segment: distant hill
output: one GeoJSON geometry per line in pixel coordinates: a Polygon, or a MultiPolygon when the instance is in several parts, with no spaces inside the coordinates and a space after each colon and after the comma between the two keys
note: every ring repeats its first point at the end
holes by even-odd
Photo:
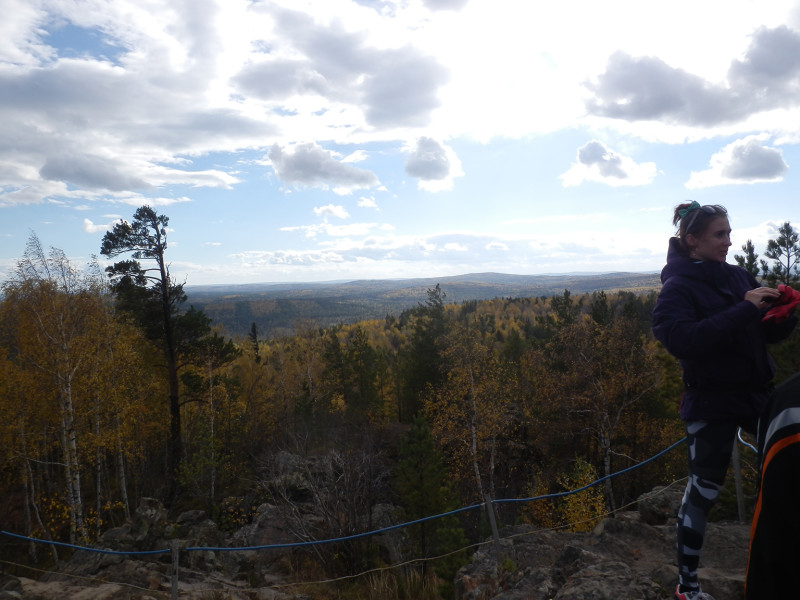
{"type": "Polygon", "coordinates": [[[203,310],[229,336],[236,338],[246,336],[255,321],[260,337],[266,339],[293,333],[294,323],[299,320],[311,321],[322,327],[383,318],[387,315],[397,316],[404,310],[415,307],[427,299],[427,290],[439,285],[446,295],[446,301],[458,303],[469,300],[482,300],[500,297],[547,297],[560,294],[566,289],[575,295],[602,290],[608,292],[622,290],[641,292],[661,288],[658,273],[626,273],[539,275],[513,275],[494,273],[478,273],[447,277],[394,280],[363,280],[342,282],[288,284],[258,284],[185,286],[189,303],[203,310]]]}

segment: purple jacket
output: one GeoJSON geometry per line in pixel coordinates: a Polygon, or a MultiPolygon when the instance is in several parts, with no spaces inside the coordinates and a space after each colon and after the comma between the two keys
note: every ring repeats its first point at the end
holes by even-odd
{"type": "Polygon", "coordinates": [[[750,420],[758,417],[766,401],[775,369],[766,347],[766,343],[779,341],[789,335],[796,323],[795,316],[780,325],[762,323],[763,311],[744,299],[745,292],[760,285],[746,270],[736,266],[712,261],[694,262],[680,252],[679,239],[671,238],[669,245],[667,263],[661,274],[662,288],[653,312],[653,334],[681,364],[685,388],[680,409],[681,418],[686,421],[750,420]]]}

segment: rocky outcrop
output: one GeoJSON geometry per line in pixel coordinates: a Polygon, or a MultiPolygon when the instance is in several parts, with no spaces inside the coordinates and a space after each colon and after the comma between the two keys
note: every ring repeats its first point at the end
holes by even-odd
{"type": "Polygon", "coordinates": [[[174,521],[169,521],[167,512],[159,501],[144,498],[131,521],[104,534],[98,549],[112,552],[77,551],[71,558],[37,580],[7,577],[0,582],[0,600],[15,598],[42,600],[63,600],[68,597],[87,600],[152,600],[170,597],[173,581],[173,548],[177,548],[179,557],[177,585],[181,597],[225,598],[231,600],[290,600],[298,596],[275,589],[275,585],[289,581],[289,571],[280,554],[266,552],[214,550],[246,545],[260,545],[292,540],[286,534],[280,535],[280,515],[269,505],[262,506],[255,522],[233,536],[225,535],[206,515],[204,511],[194,510],[183,513],[174,521]],[[165,550],[154,554],[119,554],[126,552],[149,552],[165,550]],[[210,548],[206,550],[184,551],[187,548],[210,548]]]}
{"type": "MultiPolygon", "coordinates": [[[[0,599],[62,600],[69,597],[87,600],[144,600],[169,598],[172,582],[172,547],[209,549],[180,552],[178,584],[181,597],[263,600],[292,600],[304,597],[291,585],[293,569],[288,550],[218,550],[222,548],[262,546],[297,541],[287,527],[286,514],[271,504],[262,504],[252,522],[228,536],[202,511],[187,511],[172,522],[159,502],[145,499],[130,522],[103,535],[101,547],[122,552],[136,552],[163,549],[169,551],[151,555],[129,555],[80,551],[37,581],[9,576],[0,577],[0,599]]],[[[620,513],[613,519],[605,519],[590,533],[543,530],[525,524],[503,529],[497,553],[491,539],[475,553],[470,564],[461,569],[454,580],[456,600],[615,600],[622,598],[661,600],[670,598],[677,576],[674,554],[674,519],[682,490],[655,490],[639,499],[638,510],[620,513]]],[[[750,525],[738,523],[711,523],[699,573],[705,590],[720,600],[742,600],[750,525]]],[[[398,549],[401,540],[393,532],[378,537],[388,565],[402,562],[398,549]]],[[[377,506],[372,522],[377,528],[392,524],[393,506],[377,506]]]]}
{"type": "MultiPolygon", "coordinates": [[[[620,598],[647,600],[671,599],[676,582],[674,517],[681,497],[677,492],[660,493],[656,490],[642,499],[643,512],[633,511],[618,514],[616,518],[603,520],[591,533],[556,532],[528,526],[518,526],[502,531],[499,553],[495,553],[493,544],[485,545],[474,555],[472,563],[460,570],[455,579],[456,600],[519,600],[535,598],[558,600],[616,600],[620,598]]],[[[701,562],[700,577],[704,590],[718,599],[742,600],[749,539],[749,525],[740,523],[710,523],[701,562]]]]}

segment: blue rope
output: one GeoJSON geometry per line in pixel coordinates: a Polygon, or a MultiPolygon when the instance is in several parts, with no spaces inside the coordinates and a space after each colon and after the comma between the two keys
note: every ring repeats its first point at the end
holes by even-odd
{"type": "MultiPolygon", "coordinates": [[[[486,503],[478,503],[473,505],[395,525],[363,533],[329,539],[312,541],[239,547],[185,547],[183,551],[212,551],[216,552],[237,551],[250,551],[293,548],[348,541],[388,532],[432,520],[461,513],[483,507],[486,503]]],[[[659,458],[687,441],[685,437],[652,457],[635,465],[601,478],[580,488],[564,492],[519,499],[507,499],[491,500],[492,504],[530,502],[545,499],[562,497],[578,493],[613,478],[639,468],[659,458]]],[[[100,553],[120,555],[151,555],[169,553],[170,549],[150,551],[131,552],[104,550],[32,538],[3,531],[1,533],[15,538],[76,549],[100,553]]]]}
{"type": "Polygon", "coordinates": [[[639,468],[659,458],[687,441],[688,438],[684,438],[673,444],[652,457],[625,469],[601,478],[580,488],[564,492],[520,499],[508,499],[494,500],[493,503],[503,503],[526,502],[535,501],[545,499],[563,497],[578,493],[599,484],[618,476],[639,468]]]}
{"type": "Polygon", "coordinates": [[[216,551],[248,551],[270,549],[291,548],[347,541],[384,533],[427,521],[483,507],[485,503],[480,503],[436,515],[430,516],[407,522],[363,533],[329,539],[313,541],[242,547],[188,547],[184,549],[190,551],[207,550],[216,551]]]}
{"type": "Polygon", "coordinates": [[[117,555],[149,555],[162,554],[172,552],[169,549],[148,551],[117,551],[93,548],[75,545],[61,542],[46,540],[24,536],[5,531],[0,531],[0,533],[18,539],[45,544],[49,544],[78,550],[83,550],[98,553],[117,555]]]}

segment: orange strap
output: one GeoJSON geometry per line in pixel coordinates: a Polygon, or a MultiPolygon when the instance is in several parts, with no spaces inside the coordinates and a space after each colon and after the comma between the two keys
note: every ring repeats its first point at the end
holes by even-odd
{"type": "MultiPolygon", "coordinates": [[[[794,443],[800,443],[800,433],[796,433],[780,440],[771,446],[764,459],[761,471],[761,482],[750,531],[749,553],[752,553],[752,545],[758,522],[762,506],[762,497],[764,481],[764,476],[771,461],[778,453],[794,443]]],[[[748,561],[748,569],[749,567],[749,559],[748,561]]]]}

